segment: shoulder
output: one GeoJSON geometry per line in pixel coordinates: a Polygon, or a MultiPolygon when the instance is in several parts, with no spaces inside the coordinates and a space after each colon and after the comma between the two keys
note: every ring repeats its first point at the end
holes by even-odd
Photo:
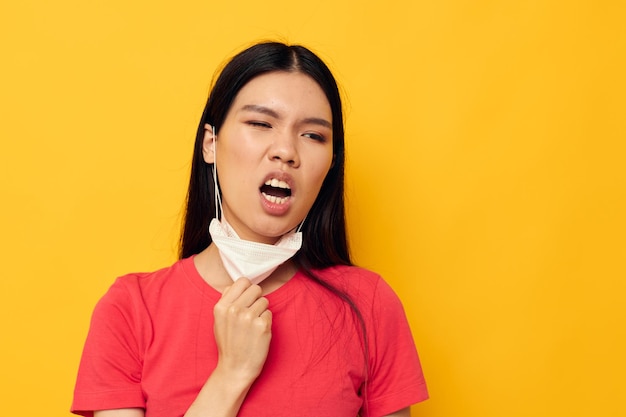
{"type": "Polygon", "coordinates": [[[173,295],[183,290],[188,282],[186,270],[189,266],[188,263],[193,262],[192,258],[188,258],[176,262],[171,266],[151,272],[139,272],[131,273],[118,277],[100,300],[97,306],[101,308],[108,305],[132,307],[135,304],[152,304],[158,301],[161,296],[166,294],[173,295]]]}
{"type": "Polygon", "coordinates": [[[346,266],[340,265],[314,271],[317,276],[348,296],[361,308],[372,308],[376,310],[382,307],[392,307],[402,310],[401,302],[395,292],[382,276],[375,272],[361,267],[353,266],[346,266]]]}
{"type": "Polygon", "coordinates": [[[363,268],[348,266],[337,266],[317,271],[318,276],[348,295],[359,309],[365,326],[368,360],[368,382],[367,387],[368,415],[388,415],[394,411],[426,399],[428,395],[415,345],[404,309],[398,296],[379,274],[363,268]]]}
{"type": "Polygon", "coordinates": [[[349,293],[363,293],[378,294],[384,296],[395,293],[386,282],[379,274],[370,270],[361,267],[340,265],[314,271],[320,278],[331,284],[336,286],[340,289],[349,293]]]}
{"type": "Polygon", "coordinates": [[[194,268],[193,263],[193,258],[187,258],[177,261],[171,265],[155,271],[149,272],[137,272],[131,273],[118,277],[113,284],[111,288],[127,288],[125,289],[138,288],[144,291],[158,291],[165,286],[174,285],[178,281],[187,277],[189,268],[194,268]]]}
{"type": "Polygon", "coordinates": [[[90,334],[101,343],[103,339],[111,338],[132,341],[133,345],[145,347],[150,339],[154,323],[162,321],[182,304],[189,303],[190,298],[199,293],[186,277],[185,262],[194,262],[189,258],[175,263],[168,267],[152,272],[131,273],[117,278],[107,291],[96,304],[91,317],[90,334]]]}
{"type": "Polygon", "coordinates": [[[356,266],[338,265],[326,268],[314,270],[315,274],[326,281],[341,284],[348,286],[359,286],[363,284],[370,285],[376,285],[376,283],[382,279],[380,275],[372,271],[356,266]]]}

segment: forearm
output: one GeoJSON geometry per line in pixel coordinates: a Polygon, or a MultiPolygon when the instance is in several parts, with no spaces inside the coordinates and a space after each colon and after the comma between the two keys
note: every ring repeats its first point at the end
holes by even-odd
{"type": "Polygon", "coordinates": [[[249,378],[240,377],[222,370],[218,367],[211,375],[186,413],[183,417],[236,417],[243,402],[254,380],[249,378]]]}

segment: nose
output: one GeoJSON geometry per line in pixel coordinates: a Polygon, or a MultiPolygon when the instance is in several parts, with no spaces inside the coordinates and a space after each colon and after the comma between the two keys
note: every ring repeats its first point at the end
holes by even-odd
{"type": "Polygon", "coordinates": [[[276,135],[268,151],[268,158],[273,161],[278,161],[286,164],[292,167],[297,167],[300,165],[300,161],[297,146],[297,138],[290,134],[286,133],[276,135]]]}

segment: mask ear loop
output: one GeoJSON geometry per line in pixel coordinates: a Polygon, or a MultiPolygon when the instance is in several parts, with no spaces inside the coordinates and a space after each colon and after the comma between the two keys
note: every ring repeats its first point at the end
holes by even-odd
{"type": "Polygon", "coordinates": [[[308,216],[308,212],[306,216],[305,214],[305,218],[301,221],[296,230],[296,233],[302,232],[301,231],[306,220],[308,216]]]}
{"type": "Polygon", "coordinates": [[[220,191],[218,186],[216,164],[217,166],[217,161],[216,148],[215,143],[217,139],[216,130],[215,126],[211,126],[213,138],[212,146],[214,154],[214,161],[212,170],[213,172],[213,177],[214,185],[216,218],[221,221],[222,208],[220,191]]]}

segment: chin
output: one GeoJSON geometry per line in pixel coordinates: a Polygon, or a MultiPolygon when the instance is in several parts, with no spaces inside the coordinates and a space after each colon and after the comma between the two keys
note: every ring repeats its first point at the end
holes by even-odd
{"type": "Polygon", "coordinates": [[[298,225],[297,223],[294,227],[286,226],[278,228],[274,227],[266,228],[260,228],[254,231],[258,234],[256,235],[262,236],[269,240],[277,240],[281,237],[297,227],[298,225]]]}

